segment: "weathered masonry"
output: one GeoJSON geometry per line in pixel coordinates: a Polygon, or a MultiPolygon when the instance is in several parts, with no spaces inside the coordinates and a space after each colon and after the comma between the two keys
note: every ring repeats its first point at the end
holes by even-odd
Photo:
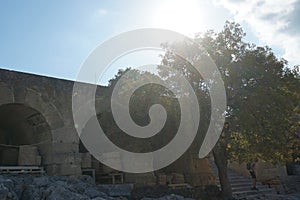
{"type": "MultiPolygon", "coordinates": [[[[72,114],[72,98],[73,82],[71,81],[0,69],[0,166],[43,166],[47,174],[52,175],[78,175],[82,173],[83,169],[95,169],[97,179],[101,181],[101,177],[114,172],[114,170],[102,165],[80,146],[80,141],[75,129],[72,114]]],[[[194,185],[205,185],[213,183],[214,179],[207,161],[207,159],[198,159],[197,154],[188,152],[173,164],[162,171],[144,174],[123,174],[125,182],[145,184],[166,184],[166,182],[179,183],[185,182],[194,185]]],[[[102,91],[106,90],[106,87],[99,86],[96,96],[96,100],[102,91]]],[[[97,99],[95,104],[99,104],[98,108],[105,107],[105,105],[101,105],[101,98],[97,99]]]]}

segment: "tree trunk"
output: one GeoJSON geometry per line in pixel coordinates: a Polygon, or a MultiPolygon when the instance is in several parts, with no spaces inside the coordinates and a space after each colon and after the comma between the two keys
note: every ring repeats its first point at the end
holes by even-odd
{"type": "Polygon", "coordinates": [[[218,174],[220,182],[221,187],[221,191],[223,199],[226,200],[232,199],[232,191],[230,183],[228,177],[227,168],[228,160],[227,162],[227,157],[225,152],[226,150],[222,152],[221,149],[214,149],[213,152],[214,160],[216,165],[218,169],[218,174]]]}

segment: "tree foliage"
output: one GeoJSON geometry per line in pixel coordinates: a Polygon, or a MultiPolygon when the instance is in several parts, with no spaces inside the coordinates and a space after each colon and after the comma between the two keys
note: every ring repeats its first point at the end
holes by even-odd
{"type": "MultiPolygon", "coordinates": [[[[227,159],[242,161],[248,161],[253,158],[260,158],[264,160],[274,162],[290,160],[298,140],[299,128],[299,118],[295,117],[299,111],[299,96],[300,92],[299,71],[297,67],[291,69],[286,60],[277,58],[271,48],[267,46],[259,46],[244,42],[245,33],[239,24],[227,21],[222,31],[217,33],[211,30],[203,34],[198,34],[194,39],[194,43],[185,42],[173,44],[165,44],[166,53],[162,60],[162,64],[171,66],[186,76],[195,90],[199,99],[200,106],[207,109],[210,105],[209,100],[209,84],[214,84],[213,81],[209,83],[204,81],[193,69],[193,65],[202,64],[203,55],[208,54],[215,63],[222,76],[227,96],[227,102],[226,119],[231,125],[230,137],[221,138],[216,149],[216,155],[219,160],[219,168],[227,166],[227,159]],[[172,52],[184,51],[188,55],[185,61],[172,52]],[[226,147],[222,148],[222,144],[226,143],[226,147]],[[199,46],[195,47],[196,42],[199,46]]],[[[176,77],[162,66],[159,73],[168,80],[173,81],[176,86],[176,77]]],[[[208,114],[204,119],[209,120],[208,114]]],[[[227,196],[231,195],[229,189],[227,196]]]]}
{"type": "MultiPolygon", "coordinates": [[[[195,88],[199,96],[203,96],[202,99],[207,99],[209,94],[204,86],[207,85],[201,77],[201,76],[193,71],[193,63],[201,63],[201,55],[208,53],[217,66],[222,76],[226,89],[228,109],[227,110],[227,119],[230,123],[235,139],[229,143],[231,149],[228,153],[232,154],[229,158],[243,160],[248,159],[252,156],[258,157],[267,160],[276,161],[289,159],[291,141],[296,135],[296,131],[292,129],[294,111],[299,103],[299,70],[289,68],[286,60],[277,58],[270,47],[266,46],[262,47],[244,42],[245,33],[238,23],[231,22],[227,22],[221,32],[208,31],[203,34],[198,34],[193,40],[203,48],[195,48],[194,44],[184,43],[164,46],[167,51],[161,62],[165,65],[170,65],[184,74],[193,86],[203,86],[195,88]],[[173,52],[175,48],[188,52],[189,57],[188,61],[177,57],[173,52]]],[[[175,82],[177,79],[162,68],[160,74],[175,82]]],[[[206,105],[210,104],[207,100],[206,105]]]]}
{"type": "MultiPolygon", "coordinates": [[[[295,150],[299,149],[300,95],[299,66],[290,67],[286,60],[277,58],[272,49],[267,46],[258,46],[244,41],[245,33],[239,24],[227,21],[222,31],[218,33],[211,30],[201,34],[197,34],[192,41],[184,41],[171,44],[161,44],[165,50],[159,70],[159,75],[177,90],[184,90],[178,79],[178,75],[164,66],[168,66],[186,77],[193,88],[198,99],[201,112],[199,134],[201,139],[206,131],[210,118],[210,100],[209,91],[214,80],[205,81],[199,73],[195,70],[194,65],[205,65],[204,56],[209,55],[216,65],[223,79],[227,97],[226,121],[230,123],[230,131],[226,132],[226,137],[221,137],[215,149],[215,159],[219,160],[218,167],[226,169],[228,159],[232,160],[245,161],[255,158],[259,158],[267,161],[276,162],[280,161],[284,162],[292,160],[295,150]],[[183,52],[186,58],[184,59],[173,52],[183,52]]],[[[152,85],[148,88],[144,88],[134,94],[132,101],[135,106],[130,109],[139,116],[145,114],[151,104],[162,100],[170,113],[169,117],[178,122],[179,111],[178,102],[174,101],[174,95],[169,91],[157,85],[152,85]],[[138,101],[146,103],[138,105],[138,101]],[[176,110],[172,109],[176,103],[176,110]]],[[[125,71],[121,71],[110,82],[110,88],[112,88],[125,71]]],[[[226,171],[218,171],[224,175],[223,190],[227,178],[226,171]]],[[[231,197],[229,188],[224,196],[231,197]]],[[[170,125],[168,131],[177,128],[170,125]]],[[[129,85],[123,85],[123,91],[129,85]]],[[[159,78],[154,74],[152,78],[159,78]]]]}

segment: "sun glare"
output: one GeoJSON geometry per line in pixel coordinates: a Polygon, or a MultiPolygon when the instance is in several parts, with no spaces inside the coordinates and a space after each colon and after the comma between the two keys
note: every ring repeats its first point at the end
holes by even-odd
{"type": "Polygon", "coordinates": [[[200,32],[203,27],[203,23],[204,21],[202,12],[204,11],[196,0],[165,0],[160,3],[159,6],[153,15],[153,22],[155,27],[161,28],[170,29],[189,36],[194,36],[195,32],[200,32]]]}

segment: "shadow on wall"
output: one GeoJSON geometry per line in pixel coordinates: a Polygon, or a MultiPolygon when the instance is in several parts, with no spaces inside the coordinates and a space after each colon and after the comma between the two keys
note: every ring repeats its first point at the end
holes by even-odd
{"type": "Polygon", "coordinates": [[[7,104],[0,106],[0,166],[13,166],[20,165],[24,166],[29,165],[34,166],[38,166],[42,164],[42,157],[46,154],[47,150],[51,144],[51,130],[44,117],[39,112],[34,109],[23,104],[7,104]]]}

